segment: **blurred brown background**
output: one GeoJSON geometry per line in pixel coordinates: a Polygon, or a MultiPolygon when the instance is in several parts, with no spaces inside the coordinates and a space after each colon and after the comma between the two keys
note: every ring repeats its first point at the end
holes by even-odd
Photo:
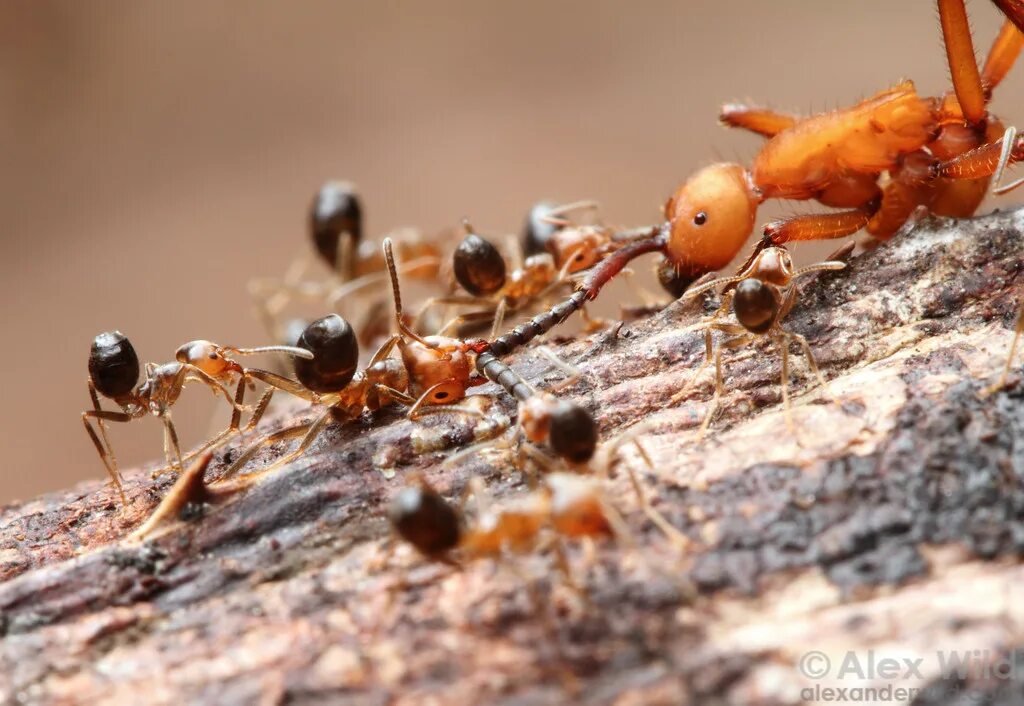
{"type": "MultiPolygon", "coordinates": [[[[542,2],[192,2],[6,2],[0,5],[0,212],[2,216],[3,385],[0,502],[105,474],[78,418],[88,401],[84,382],[90,340],[101,330],[117,328],[130,336],[143,360],[168,361],[179,343],[200,337],[250,346],[266,340],[251,312],[244,284],[252,274],[276,275],[305,243],[304,213],[314,189],[329,176],[354,180],[362,191],[371,234],[411,223],[432,232],[470,215],[480,231],[497,233],[517,230],[527,207],[541,197],[598,199],[608,222],[649,224],[673,187],[698,165],[717,159],[749,159],[759,143],[753,136],[726,133],[714,120],[721,101],[744,98],[806,112],[845,105],[908,76],[928,95],[946,90],[948,78],[931,0],[811,3],[800,0],[713,2],[542,2]]],[[[114,442],[124,466],[161,456],[160,425],[147,419],[113,429],[114,442]]],[[[209,426],[212,400],[196,391],[175,410],[186,446],[196,442],[209,426]]],[[[1024,121],[1024,66],[998,92],[994,108],[1009,121],[1024,121]]],[[[979,54],[983,54],[1001,19],[989,3],[974,2],[971,8],[979,54]]],[[[762,221],[781,211],[764,209],[762,221]]]]}

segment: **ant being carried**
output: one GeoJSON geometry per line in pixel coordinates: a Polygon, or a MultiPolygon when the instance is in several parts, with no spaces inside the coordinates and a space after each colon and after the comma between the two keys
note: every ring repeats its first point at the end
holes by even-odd
{"type": "MultiPolygon", "coordinates": [[[[823,388],[826,384],[819,370],[807,340],[801,335],[785,331],[780,323],[795,305],[798,292],[795,282],[797,278],[818,271],[843,269],[846,264],[840,261],[828,261],[794,270],[790,255],[784,246],[770,245],[767,240],[755,252],[748,263],[735,276],[720,278],[689,290],[683,297],[690,299],[725,284],[719,308],[704,323],[706,359],[692,377],[694,382],[713,359],[715,370],[714,394],[698,433],[698,441],[703,438],[717,410],[724,387],[722,368],[722,349],[736,349],[765,337],[775,342],[780,351],[782,396],[787,425],[791,433],[795,433],[788,388],[788,357],[791,343],[797,342],[804,352],[811,370],[823,388]],[[712,335],[715,330],[727,337],[714,349],[712,335]],[[728,312],[730,304],[737,323],[722,321],[721,317],[728,312]]],[[[689,393],[692,382],[670,400],[674,403],[689,393]]]]}
{"type": "Polygon", "coordinates": [[[941,169],[942,163],[997,140],[1005,132],[1001,123],[986,110],[993,91],[1007,74],[1024,43],[1020,29],[1024,11],[1018,3],[996,2],[1008,18],[996,39],[981,73],[977,67],[963,0],[937,0],[954,91],[938,98],[921,97],[909,80],[851,107],[802,119],[740,104],[724,107],[721,118],[726,125],[747,129],[769,138],[750,166],[721,163],[703,168],[677,189],[664,208],[667,222],[617,250],[593,267],[573,296],[491,342],[488,350],[499,357],[554,327],[599,294],[603,286],[636,257],[655,252],[665,256],[659,271],[662,282],[677,293],[701,276],[725,267],[739,252],[754,227],[758,205],[769,199],[816,200],[840,211],[775,220],[763,229],[773,244],[844,237],[863,229],[879,240],[889,239],[921,204],[940,215],[963,217],[973,214],[985,196],[989,177],[965,170],[941,169]]]}
{"type": "MultiPolygon", "coordinates": [[[[353,185],[343,182],[328,182],[316,194],[309,210],[309,231],[317,254],[330,270],[330,276],[322,280],[307,279],[310,257],[300,257],[288,269],[282,280],[258,279],[250,282],[249,289],[265,327],[274,340],[292,343],[289,339],[289,326],[281,318],[281,312],[295,299],[315,302],[333,309],[348,297],[386,279],[385,265],[377,243],[363,240],[363,207],[353,185]]],[[[426,282],[434,282],[439,275],[440,252],[418,232],[410,229],[404,229],[396,233],[395,241],[400,269],[404,275],[426,282]]],[[[370,306],[368,318],[376,314],[370,306]]]]}
{"type": "Polygon", "coordinates": [[[243,367],[232,357],[269,353],[282,353],[304,359],[313,357],[309,351],[287,346],[270,346],[244,349],[220,346],[208,341],[193,341],[178,348],[175,362],[160,365],[146,364],[144,380],[140,383],[140,361],[129,339],[118,331],[102,333],[95,337],[90,351],[88,387],[93,408],[82,413],[83,423],[124,503],[125,498],[114,452],[104,422],[128,422],[150,414],[160,418],[164,426],[164,449],[169,469],[181,471],[184,461],[220,443],[239,430],[245,389],[252,379],[260,380],[269,386],[253,413],[246,429],[252,429],[264,413],[274,387],[298,395],[303,391],[298,383],[265,370],[243,367]],[[231,422],[227,428],[188,454],[182,456],[176,430],[171,418],[171,408],[179,398],[184,385],[189,382],[199,382],[208,386],[215,394],[222,394],[232,407],[231,422]],[[99,395],[112,400],[120,407],[120,411],[102,410],[99,395]],[[236,374],[239,378],[233,400],[227,389],[236,374]],[[93,428],[90,420],[95,420],[99,433],[93,428]]]}

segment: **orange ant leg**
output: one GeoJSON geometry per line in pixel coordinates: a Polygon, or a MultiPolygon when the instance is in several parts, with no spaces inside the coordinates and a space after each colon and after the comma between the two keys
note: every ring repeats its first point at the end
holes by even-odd
{"type": "Polygon", "coordinates": [[[792,412],[792,404],[789,396],[788,383],[788,370],[789,340],[784,336],[780,335],[776,340],[780,350],[781,366],[780,376],[781,380],[783,406],[787,429],[792,436],[797,437],[796,426],[793,419],[792,412]]]}
{"type": "Polygon", "coordinates": [[[1024,32],[1024,1],[1020,0],[993,0],[993,3],[1000,9],[1010,22],[1011,22],[1022,32],[1024,32]]]}
{"type": "Polygon", "coordinates": [[[1018,136],[1016,128],[1011,125],[1000,140],[986,144],[962,154],[940,165],[937,170],[940,177],[954,179],[975,179],[994,175],[993,194],[1000,195],[1006,193],[1024,184],[1024,179],[1003,185],[999,184],[1006,166],[1019,161],[1024,161],[1024,136],[1018,136]]]}
{"type": "Polygon", "coordinates": [[[780,132],[796,124],[797,118],[793,116],[758,107],[741,104],[724,104],[720,111],[719,120],[724,126],[743,129],[768,138],[773,137],[780,132]]]}
{"type": "Polygon", "coordinates": [[[1022,333],[1024,333],[1024,305],[1018,311],[1017,319],[1014,336],[1011,343],[1005,364],[996,383],[990,386],[983,391],[981,397],[987,397],[1004,388],[1010,372],[1013,366],[1013,362],[1022,333]]]}
{"type": "Polygon", "coordinates": [[[986,98],[977,64],[964,0],[937,0],[938,7],[945,47],[955,93],[966,120],[973,125],[979,125],[984,121],[986,114],[986,98]]]}
{"type": "MultiPolygon", "coordinates": [[[[999,34],[992,44],[981,74],[981,80],[987,91],[991,92],[1001,83],[1018,57],[1024,45],[1024,33],[1014,25],[1013,21],[1007,19],[1002,26],[999,34]]],[[[1024,15],[1024,3],[1021,3],[1021,10],[1024,15]]]]}
{"type": "Polygon", "coordinates": [[[94,404],[94,409],[83,412],[82,417],[83,424],[119,494],[123,505],[127,505],[127,502],[113,449],[102,424],[103,420],[122,423],[132,421],[133,417],[127,413],[102,410],[92,385],[90,382],[90,391],[94,404]],[[90,417],[96,419],[101,431],[104,441],[100,440],[89,421],[90,417]]]}
{"type": "Polygon", "coordinates": [[[872,210],[862,208],[823,214],[811,214],[772,221],[765,226],[764,234],[772,243],[777,245],[793,241],[821,240],[841,238],[855,233],[866,225],[871,218],[872,210]]]}
{"type": "MultiPolygon", "coordinates": [[[[245,450],[232,464],[225,472],[217,484],[222,484],[241,470],[262,448],[276,443],[280,441],[288,440],[301,436],[307,439],[314,430],[318,434],[323,425],[330,419],[330,410],[327,410],[314,420],[287,427],[271,434],[258,441],[245,450]]],[[[293,451],[279,459],[257,472],[245,476],[239,488],[243,487],[293,459],[301,451],[293,451]]]]}

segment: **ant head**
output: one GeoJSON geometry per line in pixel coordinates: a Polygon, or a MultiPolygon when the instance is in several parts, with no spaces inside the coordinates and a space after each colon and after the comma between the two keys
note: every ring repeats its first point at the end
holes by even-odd
{"type": "Polygon", "coordinates": [[[657,267],[657,278],[664,290],[677,299],[683,295],[686,290],[696,279],[680,271],[666,258],[662,258],[657,267]]]}
{"type": "Polygon", "coordinates": [[[749,267],[750,276],[758,279],[766,283],[785,287],[792,281],[794,274],[792,259],[788,251],[783,246],[768,246],[759,253],[749,267]]]}
{"type": "Polygon", "coordinates": [[[427,556],[437,556],[442,555],[458,546],[461,534],[461,528],[458,515],[449,503],[434,490],[424,484],[403,488],[396,494],[389,508],[388,517],[394,529],[401,537],[427,556]]]}
{"type": "Polygon", "coordinates": [[[598,434],[596,423],[590,412],[576,403],[561,401],[551,410],[549,428],[549,442],[556,454],[570,463],[579,464],[589,461],[594,454],[597,446],[598,434]]]}
{"type": "Polygon", "coordinates": [[[525,221],[521,235],[523,252],[528,256],[548,252],[548,244],[551,239],[562,227],[558,224],[548,221],[549,217],[553,216],[557,206],[553,202],[545,200],[537,203],[530,210],[525,221]]]}
{"type": "Polygon", "coordinates": [[[310,351],[314,356],[312,360],[298,358],[294,360],[296,377],[309,390],[322,393],[339,391],[349,383],[354,375],[358,364],[359,352],[357,337],[354,331],[347,321],[336,314],[330,314],[309,324],[299,337],[296,343],[297,347],[310,351]]]}
{"type": "Polygon", "coordinates": [[[758,201],[748,180],[748,175],[742,166],[731,164],[715,164],[700,170],[678,189],[665,206],[665,216],[670,221],[671,231],[666,253],[671,262],[678,267],[701,273],[718,270],[726,266],[742,248],[753,228],[758,201]]]}
{"type": "Polygon", "coordinates": [[[579,272],[594,265],[598,261],[600,247],[607,242],[607,235],[599,228],[592,226],[582,226],[562,229],[552,237],[548,244],[549,249],[554,254],[557,267],[567,267],[569,273],[579,272]]]}
{"type": "Polygon", "coordinates": [[[343,182],[328,182],[318,191],[310,207],[309,218],[310,229],[317,251],[331,267],[336,266],[340,241],[341,237],[346,234],[357,244],[362,238],[362,207],[353,185],[343,182]]]}
{"type": "Polygon", "coordinates": [[[767,332],[773,324],[779,312],[780,302],[777,288],[757,278],[751,277],[742,280],[736,285],[733,301],[733,309],[739,323],[752,333],[759,334],[767,332]]]}
{"type": "Polygon", "coordinates": [[[89,375],[97,391],[104,396],[113,399],[129,395],[138,381],[140,374],[140,363],[135,350],[128,338],[117,331],[100,333],[92,343],[88,364],[89,375]]]}
{"type": "Polygon", "coordinates": [[[175,357],[178,362],[191,365],[201,370],[212,377],[217,378],[239,368],[238,364],[226,358],[222,347],[212,342],[204,340],[195,340],[187,343],[178,348],[175,357]]]}
{"type": "Polygon", "coordinates": [[[495,293],[504,286],[506,277],[506,264],[500,253],[493,244],[476,234],[469,232],[456,249],[453,255],[453,269],[457,282],[472,296],[485,296],[495,293]]]}

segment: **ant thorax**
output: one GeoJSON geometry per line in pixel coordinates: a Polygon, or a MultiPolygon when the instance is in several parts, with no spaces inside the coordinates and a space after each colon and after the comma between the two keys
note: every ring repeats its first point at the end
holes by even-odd
{"type": "Polygon", "coordinates": [[[552,283],[556,278],[558,274],[554,258],[551,254],[546,253],[529,256],[525,261],[522,268],[514,271],[510,274],[502,291],[505,297],[512,301],[537,295],[552,283]]]}
{"type": "Polygon", "coordinates": [[[344,410],[351,416],[357,415],[364,407],[372,411],[380,409],[386,402],[380,399],[376,386],[381,385],[396,390],[405,390],[408,385],[408,375],[402,362],[392,357],[377,362],[365,369],[357,372],[350,383],[341,391],[321,396],[321,401],[333,407],[344,410]]]}
{"type": "Polygon", "coordinates": [[[609,244],[610,238],[606,229],[600,226],[586,225],[565,228],[555,233],[548,242],[548,247],[559,267],[568,267],[568,272],[573,273],[589,268],[598,260],[604,247],[609,244]]]}
{"type": "Polygon", "coordinates": [[[399,347],[402,359],[408,374],[410,393],[417,397],[427,390],[442,383],[451,383],[439,386],[433,395],[433,402],[453,402],[463,398],[468,382],[473,373],[475,357],[461,340],[438,336],[428,336],[423,339],[429,346],[417,341],[399,341],[399,347]]]}
{"type": "Polygon", "coordinates": [[[506,548],[515,551],[523,551],[529,549],[550,517],[550,499],[546,492],[534,492],[502,507],[483,513],[471,529],[465,535],[460,547],[471,555],[496,555],[506,548]]]}
{"type": "Polygon", "coordinates": [[[181,375],[184,365],[178,361],[157,366],[152,364],[148,365],[146,379],[138,389],[137,396],[139,402],[147,405],[150,413],[157,416],[174,404],[180,395],[181,389],[180,385],[175,385],[181,375]]]}

